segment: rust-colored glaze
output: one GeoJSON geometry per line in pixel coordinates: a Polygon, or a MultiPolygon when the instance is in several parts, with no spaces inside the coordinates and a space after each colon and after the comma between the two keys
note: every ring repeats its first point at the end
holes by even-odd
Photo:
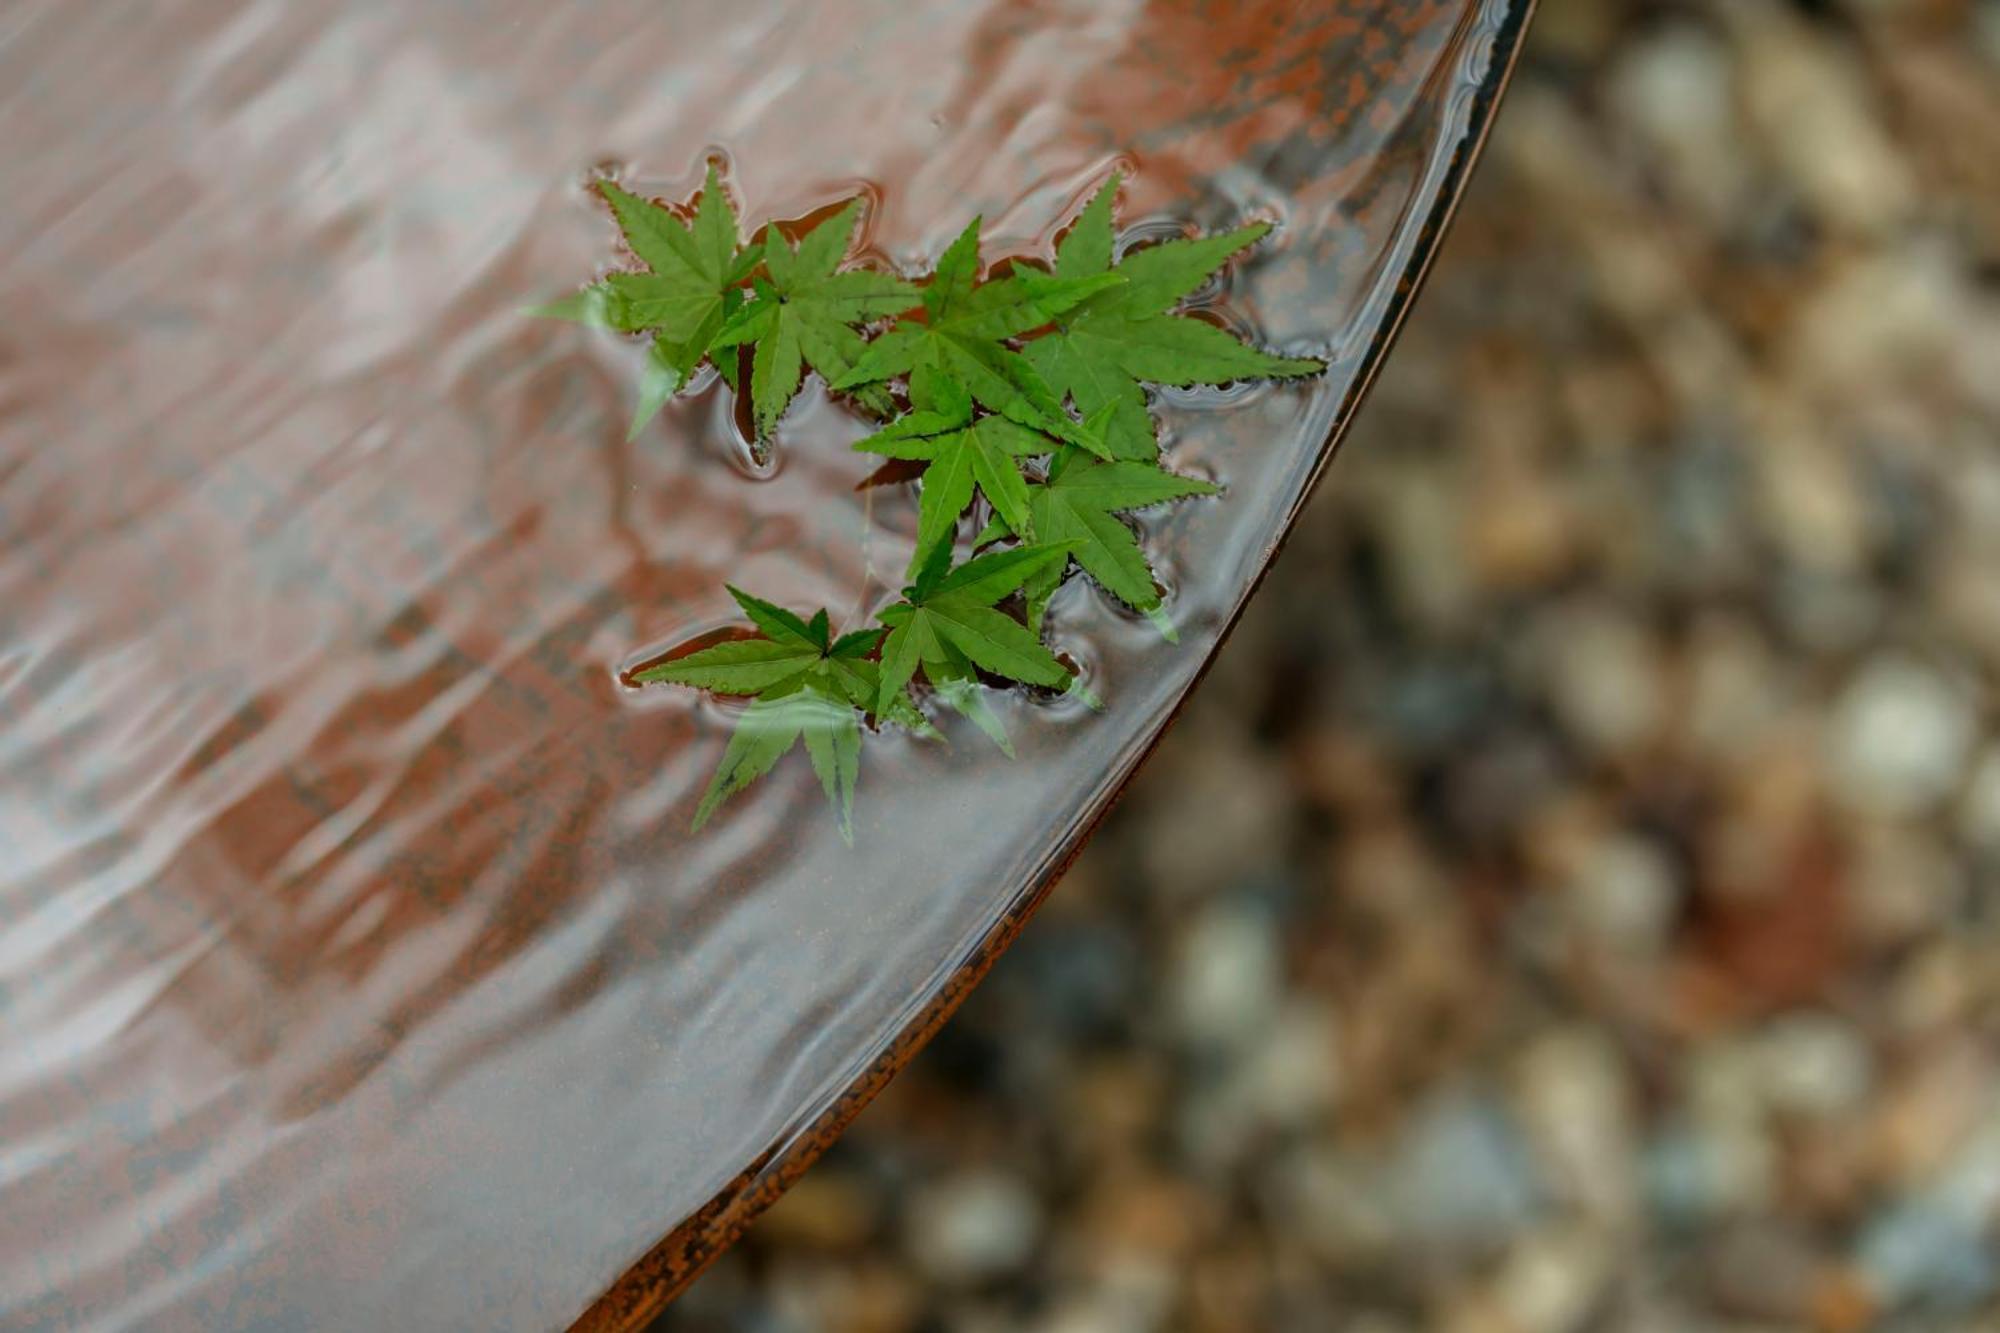
{"type": "Polygon", "coordinates": [[[1384,351],[1438,240],[1519,41],[1527,0],[907,5],[902,0],[436,5],[227,0],[189,10],[83,1],[24,14],[0,35],[6,242],[0,254],[0,730],[0,1327],[555,1328],[627,1328],[644,1319],[774,1197],[947,1016],[1024,922],[1190,690],[1269,560],[1384,351]],[[1170,458],[1229,489],[1142,522],[1172,589],[1177,646],[1073,584],[1051,612],[1056,644],[1088,669],[1107,709],[995,694],[1023,757],[1010,765],[953,723],[951,748],[871,736],[848,853],[803,763],[788,763],[693,839],[684,828],[726,735],[727,708],[680,691],[628,689],[620,672],[734,621],[723,579],[852,624],[872,614],[910,549],[910,489],[857,489],[856,422],[809,392],[768,468],[746,459],[714,386],[674,403],[637,442],[623,440],[639,359],[629,342],[519,315],[607,260],[611,229],[581,183],[601,163],[652,194],[684,199],[716,150],[747,217],[802,218],[860,188],[872,198],[865,243],[890,263],[929,260],[974,211],[987,217],[991,257],[1039,253],[1115,159],[1133,171],[1123,210],[1139,237],[1269,215],[1281,228],[1214,296],[1215,313],[1275,347],[1330,356],[1322,382],[1162,399],[1170,458]]]}

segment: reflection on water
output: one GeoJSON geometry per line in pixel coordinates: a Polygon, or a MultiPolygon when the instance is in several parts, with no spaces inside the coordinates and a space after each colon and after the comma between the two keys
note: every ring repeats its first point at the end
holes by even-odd
{"type": "Polygon", "coordinates": [[[0,187],[0,882],[0,1322],[9,1326],[415,1328],[558,1327],[671,1227],[823,1110],[1065,848],[1145,748],[1230,618],[1304,486],[1466,132],[1504,3],[1240,5],[1075,5],[828,3],[345,5],[260,0],[175,10],[79,0],[0,19],[0,187]],[[728,393],[712,384],[624,442],[642,359],[636,343],[518,314],[603,259],[606,221],[582,186],[606,162],[653,194],[684,198],[706,151],[727,153],[747,216],[798,217],[863,187],[877,197],[866,241],[893,264],[928,263],[971,212],[986,215],[990,257],[1039,252],[1116,156],[1133,166],[1126,214],[1159,229],[1271,215],[1282,228],[1217,294],[1261,345],[1330,358],[1326,381],[1162,407],[1171,465],[1227,483],[1231,500],[1147,517],[1181,642],[1174,647],[1075,580],[1052,608],[1054,645],[1087,667],[1107,712],[994,694],[1022,758],[1008,765],[954,719],[950,748],[872,737],[852,852],[842,847],[806,765],[785,765],[696,839],[684,829],[727,733],[716,704],[618,684],[620,669],[733,617],[723,579],[862,623],[903,566],[916,520],[908,487],[854,491],[857,421],[807,392],[770,467],[746,481],[728,393]],[[922,830],[932,855],[905,855],[889,829],[922,830]]]}

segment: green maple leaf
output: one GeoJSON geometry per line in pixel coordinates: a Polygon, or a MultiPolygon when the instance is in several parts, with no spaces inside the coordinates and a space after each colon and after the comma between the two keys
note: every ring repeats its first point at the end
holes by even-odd
{"type": "Polygon", "coordinates": [[[882,612],[880,618],[890,631],[881,648],[880,697],[885,702],[899,696],[921,666],[933,681],[971,682],[974,668],[1031,685],[1054,686],[1070,680],[1070,673],[1031,630],[993,606],[1043,569],[1059,565],[1068,557],[1065,548],[1041,546],[1017,548],[982,556],[947,571],[949,548],[940,546],[900,602],[882,612]]]}
{"type": "Polygon", "coordinates": [[[680,388],[705,356],[750,406],[760,440],[773,432],[809,369],[889,422],[854,448],[923,465],[912,583],[872,628],[834,638],[826,610],[807,618],[730,588],[759,637],[732,639],[642,670],[637,681],[675,683],[748,699],[693,820],[695,826],[802,745],[849,842],[863,725],[887,721],[935,736],[911,691],[920,671],[932,694],[1014,754],[981,678],[1062,687],[1101,707],[1039,637],[1048,601],[1074,564],[1112,596],[1151,616],[1170,640],[1175,634],[1128,512],[1219,489],[1163,470],[1146,385],[1186,386],[1319,373],[1320,361],[1271,355],[1176,309],[1217,271],[1268,233],[1266,223],[1139,249],[1114,264],[1116,175],[1093,197],[1059,245],[1053,273],[1025,266],[982,283],[977,219],[950,245],[922,289],[892,274],[843,267],[856,228],[855,200],[796,240],[770,226],[747,248],[713,166],[694,209],[684,215],[605,183],[599,187],[646,272],[619,273],[541,312],[652,336],[634,432],[680,388]],[[993,515],[974,548],[1005,538],[1011,545],[952,566],[958,523],[982,496],[993,515]],[[1026,623],[997,607],[1018,592],[1027,602],[1026,623]],[[895,314],[904,318],[870,344],[862,330],[895,314]],[[891,380],[907,383],[909,410],[899,412],[891,380]],[[1025,460],[1053,455],[1045,472],[1025,460]]]}
{"type": "Polygon", "coordinates": [[[906,319],[869,345],[866,355],[832,387],[853,388],[923,371],[944,375],[963,385],[974,400],[1011,421],[1093,450],[1104,448],[1063,411],[1060,396],[1033,364],[1007,342],[1048,324],[1078,304],[1124,283],[1120,275],[1054,276],[1023,267],[1002,279],[978,284],[980,221],[976,217],[941,257],[931,283],[923,290],[923,320],[906,319]]]}
{"type": "MultiPolygon", "coordinates": [[[[813,228],[795,246],[773,229],[765,234],[762,259],[769,280],[756,283],[755,298],[742,305],[719,328],[710,347],[716,351],[749,344],[754,347],[751,369],[751,395],[759,436],[769,436],[797,392],[807,365],[838,388],[868,348],[858,329],[873,320],[907,310],[918,302],[917,288],[897,276],[865,269],[838,271],[853,236],[860,203],[857,199],[813,228]]],[[[890,406],[886,394],[875,393],[871,405],[880,411],[890,406]]]]}
{"type": "Polygon", "coordinates": [[[866,658],[885,637],[881,629],[860,630],[832,639],[828,614],[823,608],[809,620],[732,587],[730,593],[765,638],[732,640],[647,668],[633,676],[638,683],[672,682],[723,694],[752,696],[696,812],[692,827],[699,830],[722,800],[769,772],[801,740],[837,817],[843,837],[851,842],[853,793],[857,781],[862,715],[878,713],[928,730],[902,691],[883,694],[878,665],[866,658]]]}
{"type": "Polygon", "coordinates": [[[1102,292],[1059,317],[1054,330],[1028,344],[1024,352],[1053,391],[1068,397],[1085,418],[1109,411],[1106,440],[1111,456],[1144,462],[1158,457],[1157,436],[1142,383],[1180,386],[1311,375],[1325,370],[1318,359],[1278,357],[1247,345],[1214,324],[1168,312],[1231,259],[1263,238],[1271,228],[1261,221],[1218,236],[1175,240],[1134,250],[1113,267],[1113,203],[1121,179],[1115,174],[1090,202],[1058,247],[1057,277],[1078,282],[1114,273],[1126,279],[1121,286],[1102,292]]]}
{"type": "Polygon", "coordinates": [[[927,369],[919,372],[912,387],[913,401],[925,404],[854,444],[855,450],[926,463],[920,496],[919,527],[912,571],[921,569],[941,543],[948,546],[958,521],[977,493],[983,495],[1012,531],[1027,539],[1032,536],[1028,483],[1019,469],[1019,459],[1054,453],[1063,442],[1002,416],[990,415],[974,419],[970,394],[953,378],[927,369]]]}
{"type": "MultiPolygon", "coordinates": [[[[1218,486],[1168,472],[1153,464],[1128,460],[1104,461],[1070,448],[1057,457],[1046,481],[1031,488],[1029,510],[1037,543],[1066,551],[1103,588],[1137,610],[1156,613],[1162,605],[1150,566],[1133,531],[1116,514],[1190,496],[1219,494],[1218,486]]],[[[1039,629],[1046,604],[1065,573],[1064,563],[1039,568],[1024,584],[1032,627],[1039,629]]],[[[1001,534],[998,515],[995,523],[979,536],[982,543],[1001,534]]],[[[1171,625],[1156,619],[1165,637],[1176,638],[1171,625]]]]}
{"type": "Polygon", "coordinates": [[[607,179],[598,184],[634,254],[649,267],[647,273],[615,273],[587,292],[597,314],[611,326],[627,332],[655,331],[638,404],[628,435],[633,437],[684,383],[711,349],[714,338],[742,299],[740,284],[762,256],[759,247],[741,247],[738,219],[711,162],[691,226],[663,206],[632,194],[607,179]]]}
{"type": "Polygon", "coordinates": [[[714,335],[744,299],[740,285],[761,259],[761,246],[741,247],[737,217],[711,162],[690,226],[665,206],[630,193],[607,179],[596,186],[611,208],[632,252],[648,267],[644,273],[616,273],[568,297],[530,309],[528,313],[626,332],[653,332],[628,439],[635,435],[686,382],[708,352],[714,335]]]}

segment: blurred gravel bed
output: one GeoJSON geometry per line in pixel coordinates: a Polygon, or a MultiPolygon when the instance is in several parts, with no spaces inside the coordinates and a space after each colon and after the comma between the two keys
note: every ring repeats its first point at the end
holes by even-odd
{"type": "Polygon", "coordinates": [[[1430,290],[1325,487],[1192,708],[1034,925],[949,1028],[816,1169],[659,1326],[722,1333],[1148,1333],[1152,1330],[1547,1333],[1575,1330],[2000,1330],[2000,248],[2000,4],[1953,0],[1656,4],[1545,0],[1528,59],[1430,290]]]}

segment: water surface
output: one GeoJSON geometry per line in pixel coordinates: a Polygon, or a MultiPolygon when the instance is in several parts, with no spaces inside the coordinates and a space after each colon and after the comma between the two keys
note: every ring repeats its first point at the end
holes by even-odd
{"type": "Polygon", "coordinates": [[[122,4],[17,4],[0,21],[0,698],[0,1324],[10,1328],[561,1328],[677,1224],[782,1159],[1061,861],[1161,728],[1240,605],[1308,485],[1476,131],[1515,3],[905,3],[895,0],[122,4]],[[683,198],[718,151],[747,220],[799,217],[860,190],[872,198],[866,242],[886,263],[925,266],[975,211],[986,216],[989,258],[1039,254],[1114,163],[1127,166],[1130,240],[1271,217],[1279,233],[1204,299],[1263,345],[1332,362],[1322,381],[1163,399],[1169,462],[1229,490],[1143,519],[1179,644],[1072,579],[1052,609],[1052,643],[1083,665],[1106,710],[993,693],[1021,753],[1011,764],[955,718],[947,746],[869,738],[849,851],[798,754],[695,837],[685,827],[728,734],[728,708],[684,690],[628,690],[619,671],[735,617],[724,578],[858,626],[892,593],[915,527],[909,487],[857,492],[863,423],[807,391],[768,470],[746,468],[726,392],[711,384],[626,443],[642,350],[615,335],[519,315],[613,262],[611,225],[584,185],[601,168],[650,194],[683,198]]]}

